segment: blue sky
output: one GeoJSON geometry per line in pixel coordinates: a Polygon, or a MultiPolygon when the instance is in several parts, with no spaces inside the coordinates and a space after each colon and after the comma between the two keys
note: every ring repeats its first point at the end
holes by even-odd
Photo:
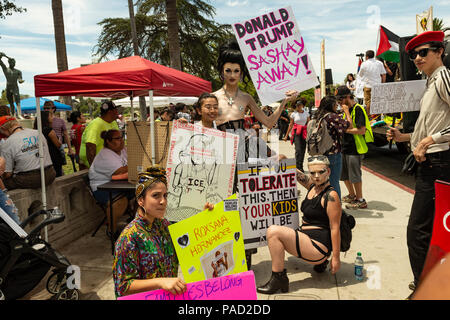
{"type": "MultiPolygon", "coordinates": [[[[355,54],[371,49],[375,50],[378,28],[381,24],[401,37],[415,34],[415,15],[433,6],[434,17],[442,18],[446,26],[450,27],[450,0],[422,1],[392,0],[386,1],[344,0],[317,0],[313,1],[295,0],[210,0],[211,4],[216,7],[215,20],[220,23],[235,23],[287,6],[292,7],[314,67],[316,73],[320,74],[320,42],[325,38],[326,54],[326,68],[332,68],[334,83],[342,83],[347,73],[356,72],[357,60],[355,54]]],[[[10,16],[5,20],[0,20],[0,51],[16,59],[16,68],[22,71],[25,83],[20,85],[21,93],[34,96],[33,77],[38,74],[57,72],[51,5],[51,0],[15,0],[17,5],[27,8],[27,12],[10,16]]],[[[127,0],[63,0],[67,51],[69,68],[74,68],[86,63],[91,63],[93,50],[101,30],[97,23],[108,17],[128,17],[127,0]]],[[[0,89],[4,89],[6,85],[5,77],[0,72],[0,89]]]]}

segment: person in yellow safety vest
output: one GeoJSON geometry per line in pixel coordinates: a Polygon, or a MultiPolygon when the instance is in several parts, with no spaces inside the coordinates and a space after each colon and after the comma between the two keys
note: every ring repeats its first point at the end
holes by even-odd
{"type": "Polygon", "coordinates": [[[346,86],[341,86],[337,88],[336,95],[343,108],[349,108],[349,112],[352,119],[351,126],[347,129],[343,139],[342,150],[343,162],[341,176],[341,181],[344,181],[349,193],[348,195],[342,198],[342,201],[347,203],[346,208],[351,209],[360,209],[367,208],[367,203],[362,194],[362,174],[361,170],[362,160],[362,155],[368,152],[367,142],[373,142],[373,135],[369,119],[363,107],[354,101],[354,97],[346,86]]]}

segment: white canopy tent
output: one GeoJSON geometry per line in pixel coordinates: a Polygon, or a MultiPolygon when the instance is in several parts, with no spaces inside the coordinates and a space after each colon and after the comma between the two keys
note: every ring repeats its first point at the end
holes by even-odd
{"type": "MultiPolygon", "coordinates": [[[[168,96],[162,96],[158,97],[153,97],[153,104],[154,108],[164,107],[169,105],[170,103],[175,104],[179,103],[183,103],[187,105],[192,105],[198,101],[198,97],[188,97],[168,96]]],[[[125,108],[132,107],[132,103],[138,102],[139,98],[136,96],[133,100],[129,97],[119,99],[114,101],[115,105],[120,105],[125,108]]],[[[150,105],[150,99],[147,95],[145,98],[147,107],[150,105]]]]}

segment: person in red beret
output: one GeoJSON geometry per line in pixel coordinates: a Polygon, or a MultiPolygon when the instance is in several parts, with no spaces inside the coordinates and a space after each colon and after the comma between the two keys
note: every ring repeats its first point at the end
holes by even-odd
{"type": "Polygon", "coordinates": [[[434,184],[435,180],[450,181],[450,71],[443,65],[443,59],[445,55],[444,44],[444,32],[438,31],[429,31],[416,36],[404,48],[408,52],[410,60],[414,61],[416,68],[427,76],[427,84],[420,106],[420,113],[412,133],[401,133],[397,128],[391,128],[387,133],[387,137],[397,142],[410,141],[414,156],[418,164],[416,179],[415,193],[407,229],[407,241],[410,263],[415,280],[409,285],[413,291],[417,287],[425,261],[432,233],[435,204],[434,198],[435,194],[434,184]]]}

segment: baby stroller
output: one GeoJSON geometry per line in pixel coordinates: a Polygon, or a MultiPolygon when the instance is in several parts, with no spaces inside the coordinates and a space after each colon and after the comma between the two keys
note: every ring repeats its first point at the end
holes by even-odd
{"type": "Polygon", "coordinates": [[[49,210],[41,210],[31,215],[18,226],[0,207],[0,300],[12,300],[20,298],[24,296],[37,286],[42,279],[46,276],[50,269],[52,269],[52,274],[48,279],[46,287],[49,293],[53,294],[52,299],[63,300],[79,300],[79,291],[75,288],[69,288],[67,284],[67,269],[71,264],[67,259],[52,248],[50,244],[40,238],[41,231],[45,226],[62,222],[65,218],[64,214],[56,208],[49,210]],[[40,223],[28,234],[23,229],[34,219],[41,215],[47,215],[45,219],[40,223]]]}

